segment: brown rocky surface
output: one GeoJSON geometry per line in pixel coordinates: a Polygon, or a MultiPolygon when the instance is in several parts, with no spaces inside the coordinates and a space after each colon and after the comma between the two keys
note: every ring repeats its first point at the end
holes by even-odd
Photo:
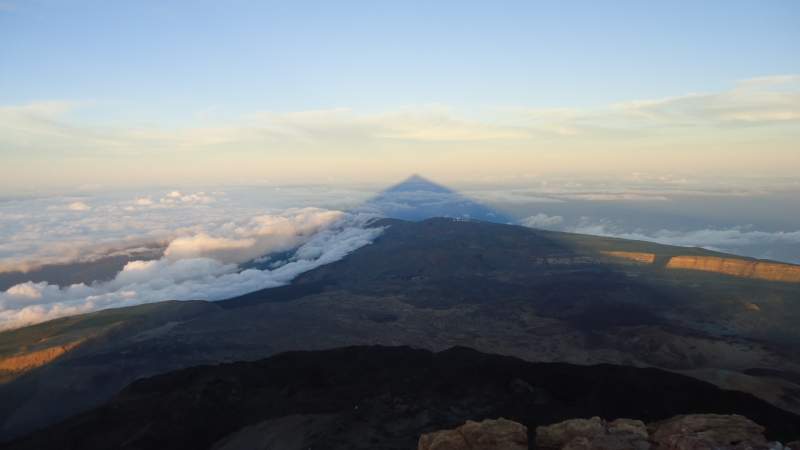
{"type": "MultiPolygon", "coordinates": [[[[705,250],[552,232],[476,222],[456,222],[440,219],[416,223],[389,221],[382,237],[338,262],[304,273],[289,286],[259,291],[229,301],[161,303],[67,318],[0,334],[0,359],[70,342],[78,338],[104,334],[0,387],[0,439],[9,439],[99,405],[136,379],[184,367],[242,360],[255,360],[295,349],[321,349],[351,345],[407,345],[439,351],[458,345],[535,361],[590,365],[608,363],[675,370],[726,388],[748,392],[788,410],[800,412],[800,332],[796,325],[800,319],[800,283],[777,283],[694,270],[666,270],[669,257],[693,256],[737,258],[705,250]],[[601,252],[656,254],[651,265],[612,257],[601,252]],[[124,323],[112,335],[101,332],[114,323],[124,323]]],[[[606,411],[590,411],[584,415],[611,415],[606,411]]],[[[581,416],[575,411],[558,419],[581,416]]]]}
{"type": "Polygon", "coordinates": [[[740,448],[766,448],[767,441],[763,434],[765,429],[748,418],[738,415],[698,414],[677,416],[667,420],[651,424],[651,439],[661,450],[676,450],[740,448]]]}
{"type": "Polygon", "coordinates": [[[628,450],[632,449],[641,450],[648,450],[651,446],[648,440],[648,431],[643,421],[623,418],[608,422],[598,417],[593,417],[589,419],[573,419],[547,426],[536,427],[536,448],[540,449],[565,450],[628,450]]]}
{"type": "Polygon", "coordinates": [[[771,262],[709,256],[673,256],[666,265],[667,269],[678,269],[695,270],[719,273],[738,277],[774,281],[791,282],[795,283],[800,282],[800,266],[771,262]]]}
{"type": "Polygon", "coordinates": [[[59,345],[38,350],[27,353],[19,354],[0,359],[0,382],[7,381],[22,373],[44,365],[52,361],[82,344],[83,340],[78,340],[63,345],[59,345]]]}
{"type": "Polygon", "coordinates": [[[420,438],[417,450],[526,450],[528,446],[527,426],[502,418],[495,420],[488,419],[481,422],[469,421],[456,429],[446,430],[423,434],[420,438]]]}
{"type": "Polygon", "coordinates": [[[617,258],[619,258],[639,263],[648,264],[652,264],[655,260],[656,255],[653,253],[638,252],[620,251],[604,251],[603,254],[617,258]]]}
{"type": "Polygon", "coordinates": [[[536,444],[538,449],[548,449],[557,450],[562,448],[576,438],[593,438],[605,433],[605,422],[597,416],[590,419],[572,419],[555,424],[546,426],[537,427],[536,432],[536,444]]]}
{"type": "MultiPolygon", "coordinates": [[[[677,416],[647,425],[640,420],[621,418],[608,422],[599,417],[572,419],[536,428],[535,448],[541,450],[721,450],[795,449],[800,448],[800,441],[794,441],[783,445],[778,442],[768,442],[764,436],[764,427],[741,415],[690,414],[677,416]]],[[[425,434],[420,438],[418,450],[442,450],[505,449],[528,448],[526,429],[523,425],[503,419],[495,420],[486,420],[480,423],[469,421],[463,426],[453,430],[446,430],[425,434]]]]}

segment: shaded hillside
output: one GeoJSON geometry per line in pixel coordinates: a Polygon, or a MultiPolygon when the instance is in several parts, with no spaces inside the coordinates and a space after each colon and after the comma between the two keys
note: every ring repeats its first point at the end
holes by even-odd
{"type": "MultiPolygon", "coordinates": [[[[351,345],[410,345],[439,351],[459,344],[487,352],[507,354],[534,361],[561,361],[579,364],[611,363],[659,367],[692,375],[724,387],[750,392],[784,408],[800,411],[799,356],[800,284],[760,280],[702,271],[668,269],[668,261],[675,256],[734,257],[709,251],[622,240],[536,230],[516,226],[446,219],[411,222],[387,219],[374,224],[386,229],[373,244],[362,248],[342,260],[305,273],[288,286],[254,292],[238,298],[216,303],[197,302],[197,314],[174,316],[165,308],[169,303],[148,305],[147,321],[137,320],[103,337],[57,330],[50,323],[13,332],[13,341],[0,332],[0,342],[12,342],[4,351],[9,356],[31,349],[42,335],[51,343],[71,342],[83,334],[90,338],[74,349],[0,387],[0,439],[12,437],[100,404],[135,379],[193,365],[263,358],[283,351],[323,349],[351,345]],[[36,331],[54,329],[53,335],[36,331]],[[652,254],[652,261],[637,254],[652,254]]],[[[70,317],[71,330],[80,330],[81,322],[100,316],[70,317]]]]}
{"type": "MultiPolygon", "coordinates": [[[[283,434],[280,425],[292,424],[294,437],[305,448],[346,449],[413,449],[420,433],[460,425],[464,420],[503,416],[522,423],[530,429],[573,417],[638,417],[649,422],[682,413],[739,413],[767,427],[768,438],[789,440],[800,430],[800,417],[782,411],[746,394],[721,390],[709,384],[659,370],[605,365],[596,366],[532,363],[513,358],[484,354],[465,348],[456,348],[437,354],[405,347],[353,347],[327,351],[286,353],[257,362],[196,367],[137,381],[106,405],[4,447],[8,449],[204,449],[218,442],[221,449],[229,441],[248,442],[253,450],[283,434]]],[[[294,448],[285,444],[273,448],[294,448]]]]}

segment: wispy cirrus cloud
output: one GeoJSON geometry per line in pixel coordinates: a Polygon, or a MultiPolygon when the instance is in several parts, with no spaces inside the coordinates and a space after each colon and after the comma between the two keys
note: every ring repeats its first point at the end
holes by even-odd
{"type": "Polygon", "coordinates": [[[780,75],[738,81],[731,89],[719,92],[696,93],[657,99],[643,99],[620,102],[596,109],[564,108],[539,109],[533,108],[521,108],[511,111],[524,119],[523,123],[535,130],[562,136],[573,136],[595,133],[631,132],[654,127],[714,127],[738,125],[775,125],[800,122],[800,75],[780,75]]]}
{"type": "Polygon", "coordinates": [[[786,75],[741,81],[726,91],[692,94],[660,99],[638,99],[591,109],[524,107],[467,111],[436,105],[368,113],[346,108],[286,112],[256,111],[235,116],[225,115],[191,118],[183,125],[145,125],[122,122],[100,122],[87,119],[97,104],[73,102],[46,102],[0,107],[0,151],[9,163],[0,168],[0,190],[20,186],[37,187],[69,179],[71,183],[145,184],[167,178],[187,181],[253,179],[266,175],[292,182],[324,177],[346,177],[351,180],[423,172],[442,178],[473,178],[477,173],[504,176],[534,169],[547,173],[675,170],[712,164],[721,171],[787,173],[789,166],[798,162],[798,153],[789,151],[800,130],[800,76],[786,75]],[[54,161],[64,170],[53,171],[54,161]]]}
{"type": "Polygon", "coordinates": [[[332,141],[361,142],[389,140],[432,142],[487,141],[533,141],[543,133],[565,136],[652,126],[715,126],[733,124],[758,125],[800,123],[800,75],[785,75],[744,80],[723,92],[691,94],[660,99],[646,99],[626,101],[597,109],[520,107],[492,119],[468,119],[458,111],[442,105],[431,105],[395,111],[365,114],[346,108],[289,112],[255,112],[209,125],[189,126],[169,129],[153,127],[102,127],[70,120],[68,113],[83,106],[75,102],[40,102],[23,105],[0,107],[2,141],[9,145],[49,148],[56,138],[66,146],[79,143],[90,148],[101,146],[107,151],[131,149],[196,148],[226,144],[282,143],[319,144],[332,141]]]}
{"type": "Polygon", "coordinates": [[[794,75],[764,77],[741,81],[730,90],[718,93],[700,93],[654,100],[646,100],[625,102],[614,105],[615,109],[630,117],[654,123],[685,126],[718,125],[756,125],[779,124],[790,122],[800,123],[800,76],[794,75]]]}

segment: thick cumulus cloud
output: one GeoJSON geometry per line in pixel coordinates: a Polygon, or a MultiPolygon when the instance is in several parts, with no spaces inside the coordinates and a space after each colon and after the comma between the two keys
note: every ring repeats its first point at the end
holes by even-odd
{"type": "Polygon", "coordinates": [[[162,259],[130,261],[111,281],[89,284],[76,284],[63,288],[46,282],[17,284],[0,294],[0,329],[12,328],[63,316],[103,309],[172,299],[181,300],[218,300],[265,288],[286,284],[300,273],[337,260],[374,240],[383,229],[367,226],[374,216],[363,214],[352,214],[309,208],[286,211],[276,215],[260,215],[239,223],[229,222],[215,229],[217,234],[200,233],[175,239],[168,245],[162,259]],[[263,254],[297,248],[289,259],[268,270],[250,269],[241,270],[238,264],[263,254]]]}
{"type": "Polygon", "coordinates": [[[164,253],[166,258],[172,260],[206,257],[227,263],[240,263],[257,258],[267,253],[288,250],[295,247],[309,236],[316,233],[334,221],[342,218],[343,213],[336,211],[326,211],[313,208],[293,209],[282,215],[259,215],[240,225],[229,223],[220,228],[230,237],[217,237],[202,233],[175,239],[168,245],[164,253]]]}

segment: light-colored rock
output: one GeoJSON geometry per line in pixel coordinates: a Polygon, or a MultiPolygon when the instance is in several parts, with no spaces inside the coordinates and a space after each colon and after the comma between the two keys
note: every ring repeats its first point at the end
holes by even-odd
{"type": "Polygon", "coordinates": [[[598,417],[593,417],[590,419],[573,419],[550,425],[537,427],[536,432],[536,444],[538,449],[545,449],[560,450],[567,444],[577,438],[590,438],[602,435],[606,433],[606,425],[604,421],[598,417]]]}
{"type": "Polygon", "coordinates": [[[624,433],[618,434],[609,434],[597,436],[590,438],[579,437],[574,439],[562,448],[562,450],[649,450],[652,446],[646,439],[636,435],[624,433]]]}
{"type": "Polygon", "coordinates": [[[767,442],[763,434],[765,428],[742,416],[735,415],[701,414],[677,416],[651,425],[652,432],[651,439],[661,450],[682,450],[767,448],[767,442]]]}
{"type": "MultiPolygon", "coordinates": [[[[678,416],[648,425],[640,420],[621,418],[608,422],[598,417],[587,419],[573,419],[550,425],[536,427],[536,448],[542,450],[788,450],[800,450],[800,442],[792,442],[784,446],[777,442],[768,443],[763,434],[765,428],[740,415],[693,414],[678,416]]],[[[527,450],[527,429],[520,424],[502,418],[497,420],[485,420],[481,422],[468,421],[456,429],[425,434],[420,438],[418,450],[527,450]]]]}
{"type": "Polygon", "coordinates": [[[644,264],[652,264],[655,260],[655,254],[651,253],[634,252],[624,251],[604,251],[603,254],[613,257],[644,264]]]}
{"type": "Polygon", "coordinates": [[[560,449],[563,450],[589,450],[592,448],[592,444],[590,438],[584,437],[575,437],[560,449]]]}
{"type": "Polygon", "coordinates": [[[677,269],[705,271],[719,273],[738,277],[797,283],[800,282],[800,265],[789,264],[733,258],[728,258],[709,256],[674,256],[667,262],[666,269],[677,269]]]}
{"type": "Polygon", "coordinates": [[[648,439],[649,435],[644,421],[633,419],[620,418],[613,421],[608,424],[608,434],[630,434],[644,439],[648,439]]]}
{"type": "Polygon", "coordinates": [[[541,449],[564,450],[649,450],[648,433],[645,425],[642,421],[630,419],[617,419],[609,423],[597,417],[589,419],[574,419],[544,427],[537,427],[537,448],[541,449]]]}
{"type": "Polygon", "coordinates": [[[526,450],[528,446],[527,426],[502,418],[495,420],[485,420],[481,422],[468,421],[463,425],[453,430],[445,430],[423,434],[420,438],[418,445],[418,450],[526,450]]]}
{"type": "Polygon", "coordinates": [[[420,437],[418,445],[418,450],[464,450],[469,448],[464,436],[458,430],[443,430],[440,431],[424,434],[420,437]]]}

